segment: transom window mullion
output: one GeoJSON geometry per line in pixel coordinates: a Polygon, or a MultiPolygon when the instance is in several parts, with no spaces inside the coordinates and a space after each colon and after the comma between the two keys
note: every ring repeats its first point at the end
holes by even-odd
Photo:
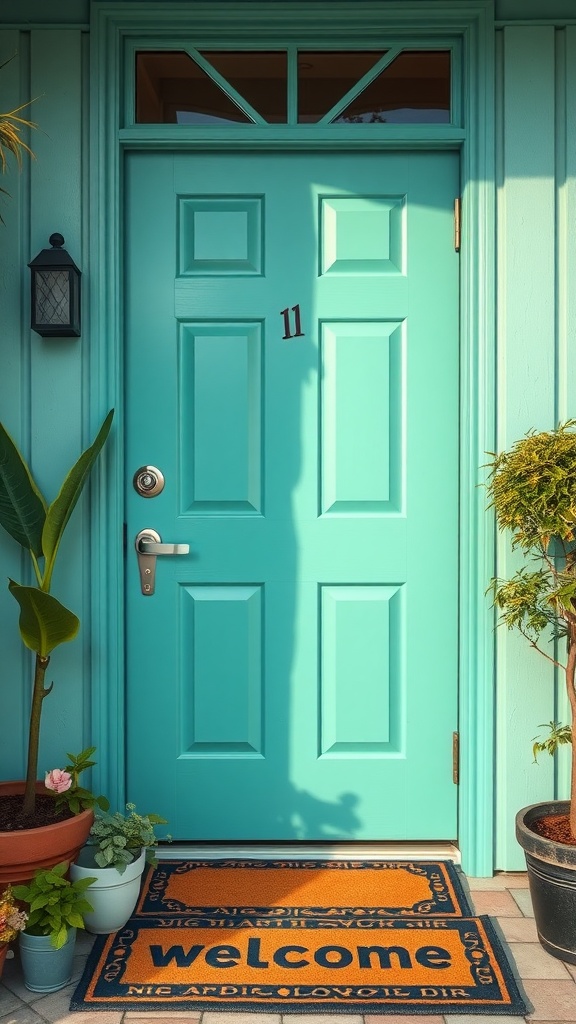
{"type": "Polygon", "coordinates": [[[267,125],[266,121],[233,87],[197,50],[189,46],[184,45],[182,49],[219,87],[237,107],[247,115],[255,124],[262,125],[267,125]]]}
{"type": "Polygon", "coordinates": [[[391,64],[394,59],[402,52],[402,47],[397,46],[392,48],[344,95],[318,123],[320,125],[326,125],[332,122],[358,95],[362,93],[367,86],[387,67],[391,64]]]}
{"type": "Polygon", "coordinates": [[[298,123],[298,48],[290,45],[287,49],[287,123],[293,125],[298,123]]]}

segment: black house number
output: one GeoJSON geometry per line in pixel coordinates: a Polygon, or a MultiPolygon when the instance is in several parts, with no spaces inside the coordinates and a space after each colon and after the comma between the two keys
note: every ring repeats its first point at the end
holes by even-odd
{"type": "Polygon", "coordinates": [[[291,332],[290,312],[289,308],[282,310],[280,314],[283,318],[284,322],[284,334],[282,340],[287,340],[296,337],[305,337],[304,333],[301,328],[301,323],[300,306],[298,304],[290,308],[294,316],[294,321],[295,331],[291,332]]]}

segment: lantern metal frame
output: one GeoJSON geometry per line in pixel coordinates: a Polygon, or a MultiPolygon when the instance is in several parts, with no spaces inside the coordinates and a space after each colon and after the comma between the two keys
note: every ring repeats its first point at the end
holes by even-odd
{"type": "Polygon", "coordinates": [[[31,329],[44,338],[80,337],[81,331],[81,272],[63,246],[65,238],[59,233],[53,233],[49,239],[52,249],[43,249],[28,265],[31,271],[31,329]]]}

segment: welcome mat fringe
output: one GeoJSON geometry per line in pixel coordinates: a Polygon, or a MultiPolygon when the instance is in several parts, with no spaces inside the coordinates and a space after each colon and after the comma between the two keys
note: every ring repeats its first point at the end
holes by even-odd
{"type": "Polygon", "coordinates": [[[330,861],[201,860],[163,862],[147,872],[134,916],[116,935],[98,937],[71,1003],[71,1010],[203,1010],[295,1013],[444,1014],[523,1014],[527,1012],[502,945],[488,917],[474,917],[457,871],[451,863],[398,861],[330,861]]]}

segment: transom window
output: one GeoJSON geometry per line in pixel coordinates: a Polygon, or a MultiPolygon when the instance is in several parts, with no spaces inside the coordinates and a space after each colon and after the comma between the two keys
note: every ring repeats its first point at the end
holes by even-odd
{"type": "Polygon", "coordinates": [[[136,54],[136,122],[151,124],[169,123],[194,126],[253,124],[428,124],[449,123],[451,119],[451,63],[449,50],[410,50],[397,47],[386,50],[327,51],[303,50],[289,53],[283,50],[259,51],[214,51],[189,49],[180,51],[141,51],[136,54]],[[291,92],[296,98],[289,102],[291,92]]]}

